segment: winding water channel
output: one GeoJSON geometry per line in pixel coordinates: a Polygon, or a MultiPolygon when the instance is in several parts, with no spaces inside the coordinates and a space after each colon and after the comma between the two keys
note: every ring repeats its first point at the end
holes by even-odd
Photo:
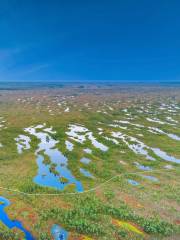
{"type": "Polygon", "coordinates": [[[10,229],[15,228],[16,228],[23,232],[25,236],[25,239],[28,240],[34,240],[34,237],[32,236],[30,232],[25,229],[20,221],[16,220],[11,220],[5,211],[5,208],[9,206],[10,205],[10,201],[7,199],[1,196],[0,197],[0,221],[10,229]]]}

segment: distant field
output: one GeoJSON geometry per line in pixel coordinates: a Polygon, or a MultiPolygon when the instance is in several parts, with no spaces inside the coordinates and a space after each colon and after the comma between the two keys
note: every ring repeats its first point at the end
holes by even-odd
{"type": "Polygon", "coordinates": [[[0,239],[41,239],[95,240],[124,239],[130,240],[151,239],[180,239],[180,233],[180,143],[180,90],[179,86],[135,85],[100,85],[76,84],[71,86],[62,84],[58,86],[54,85],[43,88],[39,86],[0,86],[0,221],[0,239]]]}

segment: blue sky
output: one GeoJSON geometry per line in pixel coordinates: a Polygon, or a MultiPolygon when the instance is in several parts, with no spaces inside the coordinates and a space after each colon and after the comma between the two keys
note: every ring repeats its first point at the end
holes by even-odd
{"type": "Polygon", "coordinates": [[[36,81],[40,80],[53,81],[59,80],[64,81],[94,81],[98,80],[135,81],[142,80],[147,81],[151,80],[164,81],[180,81],[180,0],[153,0],[149,1],[145,0],[90,0],[25,0],[0,0],[0,81],[36,81]]]}

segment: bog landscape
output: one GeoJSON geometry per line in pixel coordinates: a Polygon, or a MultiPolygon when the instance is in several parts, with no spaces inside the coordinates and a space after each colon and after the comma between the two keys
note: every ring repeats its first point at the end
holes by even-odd
{"type": "Polygon", "coordinates": [[[89,1],[75,0],[0,0],[0,240],[180,240],[180,33],[180,1],[176,1],[93,0],[89,1]]]}
{"type": "Polygon", "coordinates": [[[66,240],[95,240],[124,239],[128,240],[159,239],[179,239],[180,229],[179,211],[180,195],[180,177],[180,88],[171,86],[123,85],[87,84],[60,85],[62,86],[46,87],[39,86],[26,88],[17,85],[12,88],[1,88],[0,93],[0,239],[7,240],[15,239],[66,240]]]}

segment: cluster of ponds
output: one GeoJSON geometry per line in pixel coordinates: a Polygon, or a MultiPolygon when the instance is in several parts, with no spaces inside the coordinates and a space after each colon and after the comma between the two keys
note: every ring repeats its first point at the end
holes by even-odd
{"type": "MultiPolygon", "coordinates": [[[[39,143],[35,152],[38,169],[37,175],[33,179],[35,183],[41,186],[50,187],[60,190],[64,190],[66,186],[71,185],[75,186],[75,190],[78,192],[83,192],[84,190],[82,182],[75,177],[68,166],[68,160],[58,148],[59,141],[55,140],[52,136],[56,133],[52,129],[52,127],[47,128],[45,124],[33,126],[24,129],[25,134],[22,134],[15,138],[18,153],[21,154],[26,150],[31,149],[31,136],[36,137],[39,143]]],[[[121,141],[127,145],[129,149],[135,153],[135,154],[144,156],[146,160],[154,161],[158,158],[165,161],[180,164],[180,159],[177,158],[168,154],[159,148],[150,147],[136,136],[143,137],[141,130],[145,130],[153,134],[165,135],[175,141],[180,141],[180,137],[178,135],[164,131],[159,127],[166,124],[175,128],[179,121],[172,119],[179,107],[176,105],[167,106],[162,104],[159,109],[168,113],[171,113],[172,116],[168,116],[163,120],[155,117],[156,109],[152,115],[152,107],[148,105],[146,110],[143,106],[136,112],[141,113],[145,111],[147,115],[151,112],[150,116],[146,117],[146,121],[156,126],[145,126],[141,124],[130,121],[131,120],[137,119],[137,116],[132,116],[131,112],[127,109],[122,110],[127,119],[116,120],[112,123],[107,125],[112,129],[109,136],[105,135],[102,128],[98,128],[99,132],[96,134],[118,146],[121,141]],[[129,128],[128,126],[132,127],[136,131],[140,131],[135,137],[128,133],[129,128]]],[[[109,150],[109,147],[99,141],[89,129],[81,125],[74,124],[70,124],[66,133],[67,139],[65,142],[66,149],[69,151],[74,151],[75,143],[82,144],[89,140],[93,147],[101,151],[105,152],[109,150]]],[[[16,227],[24,233],[26,239],[29,240],[34,239],[30,232],[26,230],[21,222],[17,220],[11,220],[5,212],[5,208],[11,204],[6,198],[0,197],[0,220],[10,229],[16,227]]],[[[51,234],[55,240],[64,240],[68,239],[68,232],[58,225],[54,224],[51,229],[51,234]]],[[[143,165],[136,161],[134,164],[137,169],[147,172],[153,170],[153,168],[147,165],[143,165]]],[[[90,179],[96,178],[87,170],[83,167],[79,167],[79,172],[84,176],[90,179]]],[[[159,182],[158,178],[145,174],[138,174],[143,178],[153,182],[159,182]]],[[[91,159],[83,156],[79,161],[86,166],[91,163],[91,159]]],[[[134,186],[138,186],[140,183],[132,179],[127,179],[128,183],[134,186]]],[[[91,155],[93,150],[89,148],[84,148],[84,153],[91,155]]],[[[168,165],[167,169],[171,169],[172,165],[168,165]]],[[[68,112],[69,108],[65,110],[68,112]]]]}
{"type": "Polygon", "coordinates": [[[94,136],[93,133],[86,128],[82,126],[73,124],[70,124],[69,129],[70,130],[65,133],[69,136],[70,140],[71,139],[82,144],[83,143],[88,140],[90,140],[92,144],[95,148],[100,149],[102,151],[106,152],[108,149],[108,147],[102,143],[97,140],[94,136]]]}
{"type": "Polygon", "coordinates": [[[38,173],[34,179],[34,182],[42,186],[51,187],[53,187],[59,190],[63,190],[67,185],[71,184],[75,185],[75,187],[78,192],[82,192],[83,191],[83,187],[81,182],[77,180],[68,167],[68,160],[61,152],[56,146],[58,143],[58,141],[54,140],[50,135],[47,130],[44,125],[39,125],[35,127],[30,127],[25,129],[25,132],[36,137],[41,142],[38,144],[38,148],[35,153],[36,155],[38,167],[38,173]],[[47,164],[45,163],[45,159],[46,157],[51,161],[47,164]]]}
{"type": "Polygon", "coordinates": [[[155,159],[154,157],[150,155],[150,152],[152,152],[157,156],[166,161],[177,163],[180,163],[180,159],[177,158],[167,154],[167,153],[158,148],[153,148],[148,146],[136,138],[122,133],[118,131],[119,132],[112,132],[112,136],[115,138],[118,138],[122,140],[134,153],[143,155],[147,158],[146,159],[154,161],[155,159]]]}
{"type": "MultiPolygon", "coordinates": [[[[180,159],[168,154],[164,151],[157,147],[156,148],[148,146],[144,143],[135,137],[130,135],[128,132],[130,130],[128,126],[134,127],[135,131],[141,132],[135,135],[143,137],[142,130],[145,132],[147,131],[154,134],[165,135],[171,139],[176,141],[180,141],[180,136],[173,133],[168,133],[158,127],[164,126],[163,127],[167,125],[172,126],[173,129],[178,129],[178,121],[173,118],[172,116],[176,117],[177,113],[180,108],[176,103],[171,104],[162,104],[156,109],[148,103],[146,107],[142,106],[138,110],[133,108],[133,115],[130,109],[125,109],[121,111],[125,113],[125,119],[119,120],[114,120],[114,123],[108,125],[111,127],[118,130],[111,133],[113,139],[119,139],[125,143],[131,151],[132,150],[135,154],[144,156],[147,160],[155,161],[156,157],[169,162],[180,164],[180,159]],[[144,126],[144,125],[132,122],[132,120],[137,120],[139,115],[134,112],[141,113],[146,113],[146,115],[150,115],[150,117],[146,117],[146,120],[152,124],[154,124],[157,126],[144,126]],[[159,113],[165,115],[164,119],[160,119],[156,117],[159,113]],[[123,130],[123,133],[119,131],[119,129],[123,130]],[[171,116],[168,114],[171,113],[171,116]]],[[[143,165],[135,161],[135,166],[139,169],[143,171],[149,171],[153,170],[151,167],[143,165]]],[[[158,181],[157,177],[146,175],[141,174],[140,176],[151,181],[156,182],[158,181]]],[[[136,181],[128,178],[128,182],[132,185],[136,186],[140,184],[136,181]]],[[[167,169],[173,169],[172,165],[167,165],[163,167],[167,169]]]]}
{"type": "MultiPolygon", "coordinates": [[[[71,184],[75,185],[76,191],[81,192],[84,190],[82,184],[72,173],[68,166],[68,160],[57,147],[58,141],[54,140],[51,135],[55,133],[52,128],[47,128],[45,124],[44,124],[33,127],[25,128],[25,132],[29,135],[35,136],[40,142],[35,153],[36,155],[38,167],[38,173],[33,182],[42,186],[51,187],[62,190],[68,185],[71,184]],[[47,156],[50,161],[47,165],[46,160],[47,156]]],[[[136,130],[145,129],[151,133],[165,135],[176,141],[180,141],[180,137],[175,134],[167,133],[159,128],[152,126],[145,127],[144,125],[128,121],[137,118],[137,116],[132,117],[128,109],[124,109],[123,112],[127,115],[125,120],[114,120],[115,123],[108,125],[119,131],[112,131],[110,136],[105,136],[102,128],[98,128],[99,132],[98,135],[107,140],[112,142],[116,145],[120,144],[119,140],[123,141],[128,147],[131,150],[136,154],[144,155],[147,160],[155,161],[156,157],[169,162],[180,163],[180,159],[170,155],[158,148],[154,148],[147,145],[135,137],[128,134],[120,132],[119,128],[124,131],[128,131],[128,125],[132,126],[136,130]]],[[[73,151],[74,147],[73,141],[83,145],[86,141],[90,141],[94,147],[103,151],[108,151],[109,147],[98,141],[92,132],[87,128],[81,125],[74,124],[70,124],[66,133],[68,139],[64,142],[68,151],[73,151]]],[[[30,137],[26,135],[20,135],[16,138],[17,150],[19,154],[24,150],[30,149],[30,137]]],[[[155,117],[146,117],[147,121],[160,125],[164,124],[175,125],[179,123],[171,117],[166,116],[166,122],[155,117]]],[[[88,170],[82,167],[78,169],[83,176],[90,178],[95,178],[88,170]]],[[[136,161],[135,163],[136,167],[141,170],[145,171],[153,170],[150,167],[142,165],[136,161]]],[[[87,158],[83,158],[79,161],[87,166],[92,161],[87,158]]],[[[92,150],[88,148],[84,148],[84,153],[92,154],[92,150]]],[[[149,104],[146,113],[152,112],[149,104]]],[[[135,135],[142,137],[143,133],[135,135]]],[[[150,177],[146,179],[154,181],[150,177]]],[[[144,110],[143,107],[140,109],[144,110]]]]}
{"type": "MultiPolygon", "coordinates": [[[[66,156],[64,156],[57,146],[60,142],[53,139],[52,135],[55,133],[51,128],[53,127],[47,128],[45,124],[41,124],[36,126],[32,126],[24,129],[24,130],[27,135],[20,135],[15,139],[18,153],[21,154],[25,150],[31,149],[30,148],[31,139],[30,136],[34,136],[38,139],[39,143],[35,152],[37,165],[38,165],[38,171],[37,175],[33,179],[35,183],[41,186],[57,188],[59,190],[64,190],[65,187],[69,185],[74,185],[77,192],[81,192],[85,190],[84,189],[82,183],[73,175],[71,171],[68,167],[68,160],[66,156]]],[[[66,133],[70,140],[76,141],[82,145],[87,139],[91,141],[93,146],[102,151],[107,151],[108,147],[96,140],[92,133],[86,128],[82,126],[78,125],[69,125],[69,131],[66,133]]],[[[87,170],[82,167],[78,169],[81,174],[88,178],[94,178],[94,176],[87,170]]],[[[70,141],[66,139],[65,144],[68,151],[73,151],[75,145],[70,141]]],[[[90,163],[91,159],[83,158],[79,161],[86,165],[90,163]]],[[[88,154],[92,154],[92,150],[85,147],[84,152],[88,154]]]]}

